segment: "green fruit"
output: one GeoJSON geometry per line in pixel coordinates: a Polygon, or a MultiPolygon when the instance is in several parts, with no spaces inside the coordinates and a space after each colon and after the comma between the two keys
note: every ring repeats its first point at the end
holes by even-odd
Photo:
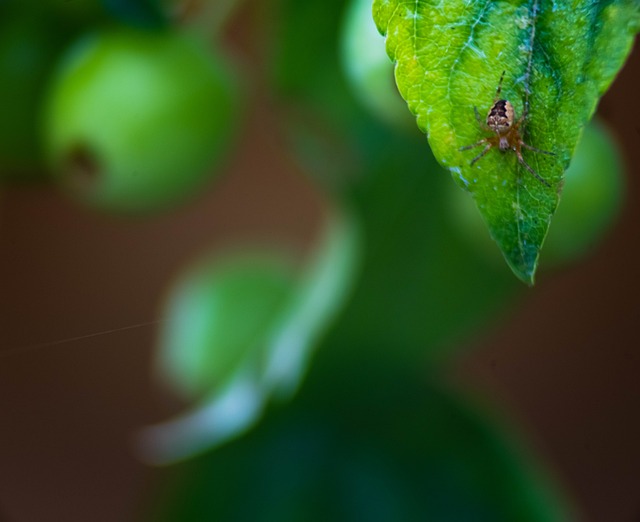
{"type": "Polygon", "coordinates": [[[272,255],[244,253],[221,259],[207,259],[188,271],[172,289],[168,298],[164,315],[165,321],[160,343],[159,362],[161,371],[177,389],[190,398],[200,397],[222,388],[240,372],[266,363],[266,353],[273,334],[283,320],[295,286],[290,264],[283,259],[272,255]]]}
{"type": "Polygon", "coordinates": [[[118,213],[135,213],[165,208],[184,200],[198,191],[212,176],[230,141],[237,107],[233,83],[224,62],[201,44],[180,34],[120,29],[95,35],[79,43],[69,54],[51,90],[44,130],[50,164],[59,183],[75,197],[93,207],[118,213]]]}
{"type": "Polygon", "coordinates": [[[385,41],[376,28],[372,15],[372,0],[351,0],[344,15],[342,31],[342,65],[349,83],[360,101],[374,114],[386,121],[399,126],[413,129],[415,125],[409,112],[396,87],[393,71],[393,65],[385,51],[385,41]]]}
{"type": "MultiPolygon", "coordinates": [[[[565,181],[559,206],[553,218],[541,255],[542,267],[568,263],[581,258],[597,244],[612,223],[620,207],[624,182],[622,165],[613,138],[603,125],[594,120],[585,128],[570,166],[565,173],[565,181]]],[[[470,196],[452,185],[451,200],[452,218],[459,231],[485,258],[500,262],[499,250],[491,238],[470,196]]]]}

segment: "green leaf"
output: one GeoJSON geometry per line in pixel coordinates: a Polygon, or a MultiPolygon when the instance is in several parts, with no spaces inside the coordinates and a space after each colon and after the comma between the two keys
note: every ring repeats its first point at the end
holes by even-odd
{"type": "Polygon", "coordinates": [[[400,92],[417,118],[418,127],[426,133],[435,156],[461,187],[472,194],[483,217],[514,273],[526,283],[533,284],[540,249],[559,200],[563,174],[568,166],[582,129],[593,113],[599,98],[609,86],[629,52],[640,23],[640,7],[632,0],[587,1],[540,1],[448,0],[444,2],[385,0],[374,0],[374,18],[380,32],[387,35],[387,52],[396,65],[396,79],[400,92]],[[509,100],[513,104],[516,120],[530,107],[519,133],[525,143],[555,155],[523,150],[524,159],[550,186],[538,180],[521,163],[513,150],[501,153],[496,146],[472,166],[471,161],[481,150],[459,150],[492,135],[476,121],[474,106],[479,110],[481,120],[497,99],[509,100]],[[496,93],[503,70],[505,74],[500,95],[496,93]]]}

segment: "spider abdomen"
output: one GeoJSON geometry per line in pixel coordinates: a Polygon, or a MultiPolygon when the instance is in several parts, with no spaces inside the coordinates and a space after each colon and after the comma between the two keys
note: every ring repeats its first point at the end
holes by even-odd
{"type": "Polygon", "coordinates": [[[497,100],[488,112],[486,123],[488,127],[498,134],[503,134],[509,131],[514,121],[514,110],[512,104],[506,100],[497,100]]]}

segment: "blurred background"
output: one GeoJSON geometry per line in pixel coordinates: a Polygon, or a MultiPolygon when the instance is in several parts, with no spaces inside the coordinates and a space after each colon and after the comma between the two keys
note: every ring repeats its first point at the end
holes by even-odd
{"type": "Polygon", "coordinates": [[[425,140],[394,96],[390,65],[357,49],[371,35],[370,2],[355,0],[192,3],[116,2],[1,3],[2,124],[0,216],[0,515],[10,521],[231,520],[571,520],[632,522],[640,519],[640,360],[637,337],[639,302],[640,107],[637,99],[640,59],[636,48],[601,103],[575,176],[591,180],[585,190],[567,180],[566,201],[572,211],[549,244],[534,288],[525,288],[510,272],[447,175],[434,163],[425,140]]]}

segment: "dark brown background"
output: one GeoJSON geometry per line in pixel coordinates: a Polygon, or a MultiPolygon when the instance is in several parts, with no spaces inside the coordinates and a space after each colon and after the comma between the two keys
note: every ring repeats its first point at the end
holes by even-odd
{"type": "MultiPolygon", "coordinates": [[[[219,184],[191,206],[157,219],[126,222],[99,217],[75,206],[48,188],[4,190],[0,197],[0,500],[0,509],[11,522],[39,522],[47,520],[107,522],[131,520],[151,471],[134,458],[129,442],[138,428],[174,414],[181,406],[150,377],[156,329],[150,325],[43,347],[37,345],[156,320],[163,293],[172,277],[199,252],[248,238],[260,238],[308,246],[317,234],[323,211],[323,202],[286,154],[280,138],[268,129],[276,127],[277,110],[266,100],[254,98],[242,140],[219,184]]],[[[599,109],[619,138],[628,167],[627,203],[615,228],[593,256],[577,266],[539,278],[537,286],[494,329],[466,342],[470,348],[457,367],[455,377],[470,387],[486,389],[514,417],[575,499],[584,521],[633,522],[640,520],[640,302],[640,182],[640,102],[638,98],[640,55],[637,49],[599,109]]],[[[251,46],[241,52],[251,61],[251,46]]]]}

